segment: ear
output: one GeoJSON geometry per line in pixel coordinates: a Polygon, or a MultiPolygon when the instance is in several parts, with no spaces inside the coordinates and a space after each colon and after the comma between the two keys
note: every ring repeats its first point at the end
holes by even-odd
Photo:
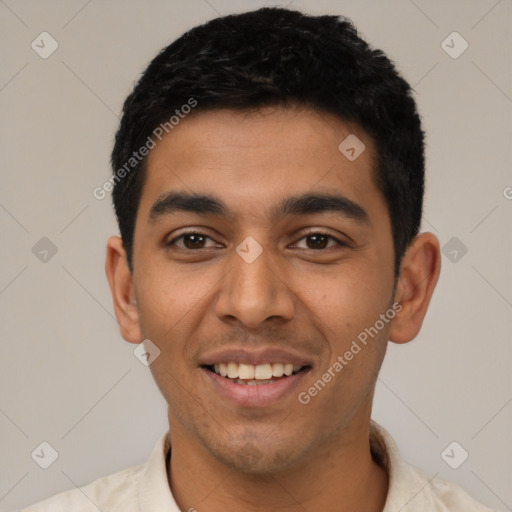
{"type": "Polygon", "coordinates": [[[132,276],[128,265],[126,253],[123,245],[122,240],[119,236],[111,236],[107,242],[107,251],[106,256],[105,269],[112,296],[115,313],[120,327],[120,333],[125,340],[131,343],[140,343],[143,339],[139,322],[139,315],[136,302],[135,293],[132,276]]]}
{"type": "Polygon", "coordinates": [[[420,330],[439,276],[441,263],[441,257],[438,239],[431,233],[421,233],[410,244],[402,260],[399,276],[395,293],[395,302],[401,304],[401,309],[397,313],[392,322],[389,334],[389,340],[398,343],[405,343],[415,338],[420,330]]]}

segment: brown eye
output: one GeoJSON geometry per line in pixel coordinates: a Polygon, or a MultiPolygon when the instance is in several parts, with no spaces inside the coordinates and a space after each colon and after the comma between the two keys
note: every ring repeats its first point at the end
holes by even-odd
{"type": "Polygon", "coordinates": [[[211,238],[203,234],[194,232],[185,233],[175,238],[165,245],[170,246],[175,246],[182,249],[192,250],[196,250],[206,248],[207,241],[212,240],[211,238]]]}
{"type": "Polygon", "coordinates": [[[315,232],[305,235],[296,243],[301,249],[320,250],[327,249],[338,246],[339,247],[343,247],[347,245],[341,241],[332,236],[325,233],[319,232],[315,232]]]}
{"type": "Polygon", "coordinates": [[[309,235],[306,237],[308,248],[313,249],[323,249],[327,247],[328,241],[330,237],[326,235],[318,234],[312,234],[314,235],[309,235]]]}
{"type": "Polygon", "coordinates": [[[195,249],[202,248],[204,244],[206,238],[201,235],[195,234],[189,234],[183,236],[183,242],[185,246],[189,249],[195,249]]]}

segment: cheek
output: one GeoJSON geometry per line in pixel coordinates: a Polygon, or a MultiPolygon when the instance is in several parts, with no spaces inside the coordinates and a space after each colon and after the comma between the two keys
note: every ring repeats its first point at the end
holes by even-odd
{"type": "MultiPolygon", "coordinates": [[[[144,337],[150,339],[161,351],[161,356],[151,365],[156,371],[171,367],[173,372],[181,374],[188,371],[201,338],[198,334],[207,318],[211,318],[210,311],[213,291],[223,274],[208,266],[186,271],[176,266],[171,267],[168,261],[160,262],[155,261],[140,272],[136,285],[139,304],[141,330],[144,337]]],[[[215,325],[208,330],[209,336],[215,332],[215,325]]]]}
{"type": "Polygon", "coordinates": [[[185,273],[176,271],[170,272],[168,268],[155,265],[139,274],[137,282],[141,285],[136,286],[142,332],[145,337],[150,339],[162,350],[178,349],[177,342],[183,338],[183,333],[189,320],[202,305],[205,292],[193,279],[187,278],[185,273]]]}
{"type": "Polygon", "coordinates": [[[300,288],[305,291],[302,295],[303,301],[312,315],[312,319],[331,342],[333,350],[338,344],[340,349],[363,329],[373,324],[387,308],[392,289],[384,280],[376,267],[372,268],[353,265],[349,265],[345,267],[341,266],[333,272],[308,276],[307,272],[302,273],[300,288]]]}
{"type": "Polygon", "coordinates": [[[371,393],[385,353],[389,323],[378,324],[379,329],[374,329],[376,322],[382,322],[379,316],[387,311],[391,289],[383,284],[377,272],[367,271],[358,274],[354,268],[352,272],[341,272],[335,278],[333,275],[318,277],[310,283],[304,280],[305,285],[309,287],[306,304],[316,329],[321,332],[325,345],[325,358],[322,362],[315,380],[309,388],[301,390],[311,400],[310,405],[315,413],[311,415],[318,423],[318,428],[322,428],[322,422],[331,417],[333,425],[339,423],[339,418],[343,417],[348,418],[371,393]]]}

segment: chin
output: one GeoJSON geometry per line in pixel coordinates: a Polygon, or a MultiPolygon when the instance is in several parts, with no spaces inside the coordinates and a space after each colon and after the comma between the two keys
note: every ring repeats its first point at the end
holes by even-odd
{"type": "Polygon", "coordinates": [[[278,473],[285,470],[293,464],[297,457],[297,454],[292,453],[289,448],[281,446],[277,448],[270,446],[267,439],[258,444],[250,441],[237,446],[230,445],[215,449],[210,448],[212,455],[229,468],[237,472],[255,475],[261,475],[278,473]]]}

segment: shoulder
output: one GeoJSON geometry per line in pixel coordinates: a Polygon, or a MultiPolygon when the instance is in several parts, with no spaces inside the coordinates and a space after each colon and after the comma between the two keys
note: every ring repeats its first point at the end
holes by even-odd
{"type": "Polygon", "coordinates": [[[74,511],[87,512],[97,512],[101,510],[131,512],[136,511],[137,495],[138,483],[146,465],[137,465],[98,479],[85,486],[60,493],[21,510],[21,512],[70,512],[74,511]]]}
{"type": "Polygon", "coordinates": [[[415,479],[418,484],[418,494],[412,499],[408,508],[406,507],[403,512],[415,510],[435,510],[441,512],[496,512],[478,502],[458,485],[440,478],[432,477],[420,470],[412,466],[407,465],[411,474],[411,480],[415,479]]]}
{"type": "Polygon", "coordinates": [[[372,420],[370,426],[370,442],[373,459],[386,469],[389,477],[388,495],[383,512],[428,512],[432,511],[441,512],[495,512],[479,503],[460,487],[455,484],[428,474],[404,461],[391,435],[381,426],[372,420]]]}

